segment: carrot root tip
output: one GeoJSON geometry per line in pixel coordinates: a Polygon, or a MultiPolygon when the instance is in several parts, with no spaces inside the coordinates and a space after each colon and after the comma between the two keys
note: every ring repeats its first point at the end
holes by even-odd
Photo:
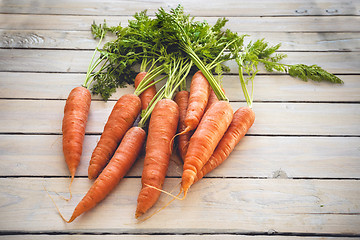
{"type": "MultiPolygon", "coordinates": [[[[150,215],[143,219],[138,219],[138,218],[142,216],[143,214],[144,213],[136,212],[135,216],[138,221],[138,223],[141,223],[147,220],[156,214],[157,214],[161,211],[163,210],[171,204],[174,200],[179,199],[180,199],[179,196],[182,192],[181,190],[174,198],[174,195],[170,194],[173,198],[167,203],[162,207],[150,215]]],[[[146,184],[147,186],[151,187],[151,186],[146,184]]]]}
{"type": "Polygon", "coordinates": [[[64,216],[62,214],[59,208],[52,197],[51,196],[49,192],[48,191],[44,185],[43,187],[44,189],[54,205],[56,209],[63,221],[68,222],[66,223],[70,223],[76,218],[73,218],[73,215],[70,220],[66,220],[64,216]]]}
{"type": "Polygon", "coordinates": [[[181,198],[177,197],[181,194],[181,190],[178,195],[175,195],[171,193],[166,191],[153,186],[149,185],[145,183],[144,184],[144,185],[150,188],[154,189],[170,196],[174,198],[175,199],[179,200],[183,200],[185,198],[181,198]]]}

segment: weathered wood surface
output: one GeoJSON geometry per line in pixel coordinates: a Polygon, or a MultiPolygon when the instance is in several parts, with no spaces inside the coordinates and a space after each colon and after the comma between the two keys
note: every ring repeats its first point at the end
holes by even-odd
{"type": "MultiPolygon", "coordinates": [[[[360,178],[359,146],[360,142],[360,137],[298,137],[266,136],[246,136],[233,151],[228,160],[206,176],[210,177],[271,178],[345,178],[360,178]],[[341,161],[338,160],[341,155],[341,161]]],[[[2,135],[0,139],[0,176],[69,176],[62,152],[62,135],[2,135]]],[[[87,135],[85,139],[81,161],[76,175],[80,177],[86,177],[89,161],[100,135],[87,135]]],[[[171,159],[167,175],[173,177],[181,177],[182,165],[181,160],[174,154],[171,159]]],[[[141,176],[143,163],[143,155],[135,164],[127,176],[136,177],[141,176]]]]}
{"type": "MultiPolygon", "coordinates": [[[[360,75],[338,75],[345,83],[342,85],[336,85],[328,83],[304,82],[286,75],[280,75],[276,76],[268,75],[260,75],[256,77],[254,97],[255,101],[302,101],[345,102],[343,101],[353,102],[360,101],[360,75]]],[[[12,99],[50,99],[54,100],[59,99],[65,100],[72,88],[82,85],[85,78],[85,74],[69,73],[70,74],[56,73],[44,73],[0,72],[0,94],[3,98],[12,99]]],[[[239,79],[237,75],[224,75],[223,80],[223,85],[228,98],[232,101],[244,101],[243,95],[240,89],[241,87],[239,79]]],[[[134,87],[131,85],[125,88],[120,88],[111,96],[109,100],[117,100],[122,94],[134,93],[134,87]]],[[[95,100],[101,100],[100,96],[96,95],[91,97],[95,100]]]]}
{"type": "Polygon", "coordinates": [[[3,0],[1,5],[0,12],[3,13],[45,14],[66,15],[105,15],[109,16],[114,15],[132,15],[132,13],[143,9],[147,9],[149,14],[154,14],[158,8],[162,7],[166,10],[177,7],[180,2],[189,14],[197,16],[275,16],[289,15],[292,16],[325,15],[335,16],[340,15],[359,15],[360,5],[360,1],[351,1],[323,0],[314,2],[310,0],[302,1],[295,0],[287,1],[275,0],[270,2],[265,0],[259,0],[251,1],[251,5],[245,0],[228,0],[225,4],[216,0],[208,0],[194,1],[186,0],[148,1],[131,1],[130,5],[128,1],[105,0],[100,5],[99,2],[94,0],[86,1],[74,0],[65,0],[60,2],[55,0],[41,1],[36,2],[23,0],[15,0],[7,1],[3,0]]]}
{"type": "MultiPolygon", "coordinates": [[[[57,73],[61,72],[68,73],[83,73],[87,70],[93,51],[91,50],[66,50],[62,51],[56,50],[44,50],[40,51],[35,49],[0,49],[0,71],[21,72],[46,72],[57,73]]],[[[288,64],[304,63],[305,64],[316,64],[329,71],[335,74],[340,74],[344,73],[349,74],[359,73],[360,66],[360,62],[356,60],[360,59],[360,52],[312,52],[311,54],[304,52],[287,52],[288,57],[282,61],[288,64]]],[[[230,73],[237,73],[238,69],[235,61],[230,61],[225,64],[230,67],[230,73]]],[[[260,73],[268,73],[264,70],[261,70],[260,73]]]]}
{"type": "MultiPolygon", "coordinates": [[[[248,134],[273,135],[303,135],[360,136],[360,104],[326,103],[255,103],[253,107],[256,114],[256,119],[253,127],[249,130],[248,134]]],[[[30,100],[0,100],[0,111],[5,114],[0,115],[0,133],[61,133],[61,123],[63,115],[64,101],[30,100]]],[[[96,101],[91,104],[86,133],[96,134],[100,134],[116,101],[106,102],[100,101],[96,101]]],[[[233,109],[237,109],[246,103],[232,102],[233,109]]]]}
{"type": "MultiPolygon", "coordinates": [[[[80,199],[90,186],[91,182],[86,179],[76,179],[73,185],[73,199],[69,202],[61,200],[54,192],[64,195],[68,192],[68,179],[58,178],[47,179],[35,178],[6,178],[1,181],[2,217],[0,223],[0,230],[22,231],[93,232],[134,233],[192,233],[200,231],[207,233],[219,232],[224,233],[259,232],[277,231],[281,232],[336,233],[360,233],[359,228],[360,220],[359,216],[360,184],[358,180],[305,180],[271,179],[204,179],[193,186],[184,201],[175,201],[160,213],[153,216],[150,221],[139,223],[134,219],[134,214],[138,192],[141,186],[140,179],[124,179],[105,200],[90,212],[86,213],[71,224],[67,224],[62,221],[44,189],[45,187],[55,199],[65,216],[69,216],[80,199]]],[[[170,191],[178,192],[180,179],[167,179],[163,189],[170,191]]],[[[163,197],[156,205],[155,210],[166,204],[169,198],[163,197]]]]}
{"type": "MultiPolygon", "coordinates": [[[[194,240],[232,240],[263,240],[264,236],[259,237],[259,236],[234,235],[222,234],[210,235],[206,234],[202,235],[195,235],[187,234],[185,239],[194,240]]],[[[110,240],[119,239],[119,235],[93,235],[86,235],[88,234],[81,235],[78,234],[74,235],[51,235],[51,239],[58,240],[74,240],[72,239],[81,240],[85,239],[88,240],[110,240]]],[[[142,239],[151,240],[163,240],[172,239],[176,240],[185,238],[183,236],[168,234],[170,235],[154,235],[156,236],[148,235],[127,235],[129,234],[121,236],[121,239],[128,240],[144,240],[142,239]]],[[[50,235],[33,235],[28,235],[2,236],[0,236],[0,239],[13,240],[41,240],[50,238],[50,235]]],[[[294,236],[290,237],[286,236],[267,236],[266,239],[273,240],[287,240],[291,239],[296,240],[300,240],[304,237],[298,237],[294,236]]],[[[307,237],[306,240],[339,240],[344,238],[338,237],[307,237]]],[[[349,237],[348,236],[347,240],[355,240],[359,238],[349,237]]],[[[269,235],[272,233],[270,231],[269,235]]]]}
{"type": "MultiPolygon", "coordinates": [[[[0,236],[0,240],[41,240],[50,238],[56,240],[118,240],[120,235],[108,235],[110,234],[102,235],[92,235],[86,234],[82,235],[78,234],[74,235],[34,235],[31,234],[27,235],[3,236],[0,236]]],[[[185,239],[192,240],[256,240],[261,240],[265,239],[264,236],[241,235],[217,234],[213,235],[207,234],[199,235],[187,234],[185,239]]],[[[127,234],[121,236],[121,239],[128,240],[167,240],[171,238],[175,240],[184,239],[184,236],[180,235],[172,235],[174,234],[166,235],[139,235],[141,234],[133,235],[127,234]]],[[[265,238],[269,240],[301,240],[305,237],[297,236],[270,236],[274,231],[269,231],[269,235],[265,238]]],[[[339,240],[344,239],[341,237],[306,237],[306,240],[339,240]]],[[[359,238],[353,237],[347,237],[346,240],[355,240],[359,238]]]]}
{"type": "MultiPolygon", "coordinates": [[[[281,43],[281,51],[360,51],[360,34],[356,32],[315,33],[297,32],[253,32],[251,35],[245,38],[245,43],[259,39],[265,38],[271,45],[275,45],[281,43]]],[[[54,49],[85,49],[90,50],[95,48],[97,44],[97,40],[92,39],[90,31],[42,30],[0,30],[0,48],[31,48],[54,49]]],[[[107,36],[104,41],[109,41],[114,39],[115,37],[107,36]]]]}
{"type": "MultiPolygon", "coordinates": [[[[48,1],[2,0],[0,6],[0,239],[202,239],[312,239],[358,239],[360,222],[360,149],[360,54],[360,1],[311,0],[267,1],[262,0],[192,1],[117,1],[107,0],[103,2],[78,0],[48,1]],[[280,51],[289,55],[285,63],[317,64],[344,79],[345,85],[334,85],[326,83],[303,82],[282,74],[268,73],[262,70],[255,80],[254,107],[256,122],[225,163],[192,188],[186,200],[175,202],[145,223],[137,224],[133,216],[142,172],[143,156],[138,160],[126,177],[106,200],[71,224],[63,223],[43,187],[47,188],[67,217],[92,183],[86,178],[88,162],[114,103],[123,94],[133,92],[133,87],[118,90],[107,103],[94,95],[85,139],[84,152],[73,187],[74,199],[70,202],[62,201],[54,191],[68,197],[69,179],[61,148],[61,122],[65,100],[71,88],[81,85],[93,50],[98,42],[92,38],[89,28],[94,19],[98,24],[106,18],[108,25],[125,24],[135,12],[145,9],[152,15],[161,6],[168,10],[179,3],[185,6],[185,11],[199,19],[214,23],[218,17],[228,17],[227,27],[234,31],[252,35],[244,41],[264,38],[272,44],[282,43],[280,51]]],[[[224,88],[235,109],[245,105],[234,62],[230,62],[231,73],[224,76],[224,88]]],[[[171,159],[165,190],[178,192],[182,168],[180,159],[174,154],[171,159]]],[[[166,204],[169,198],[163,195],[153,211],[166,204]]]]}
{"type": "MultiPolygon", "coordinates": [[[[334,17],[326,16],[319,17],[317,16],[309,16],[307,17],[226,17],[229,20],[226,26],[233,31],[242,33],[263,32],[316,32],[320,34],[328,32],[359,32],[360,18],[351,16],[337,16],[334,22],[334,17]]],[[[17,14],[0,14],[0,28],[11,30],[61,30],[84,31],[89,31],[90,27],[93,22],[100,23],[104,22],[104,16],[76,16],[72,15],[68,16],[60,15],[39,15],[17,14]]],[[[133,19],[131,16],[107,16],[106,21],[108,25],[117,25],[120,23],[125,27],[129,19],[133,19]]],[[[215,23],[219,17],[197,17],[196,19],[200,21],[205,20],[211,24],[215,23]]]]}

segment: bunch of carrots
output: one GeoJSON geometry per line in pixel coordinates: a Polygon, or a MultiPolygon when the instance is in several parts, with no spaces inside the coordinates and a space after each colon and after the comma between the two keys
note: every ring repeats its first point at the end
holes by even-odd
{"type": "Polygon", "coordinates": [[[179,6],[168,13],[161,8],[152,20],[143,12],[135,14],[135,20],[131,20],[128,27],[99,25],[93,24],[92,33],[101,40],[94,53],[83,85],[75,88],[71,91],[65,105],[63,123],[63,151],[71,176],[70,189],[81,157],[86,124],[91,102],[91,84],[93,93],[101,94],[106,100],[116,88],[123,85],[134,77],[135,90],[133,94],[123,95],[115,104],[91,157],[87,177],[96,180],[76,207],[69,221],[60,214],[64,221],[71,222],[83,213],[94,207],[107,196],[127,173],[138,157],[145,143],[145,157],[141,181],[142,187],[139,193],[134,217],[139,218],[149,210],[157,201],[161,193],[174,143],[183,162],[183,171],[179,193],[185,198],[191,186],[225,161],[253,124],[256,116],[252,108],[254,79],[259,63],[264,64],[267,70],[287,72],[292,76],[319,81],[325,80],[341,84],[340,79],[317,66],[309,66],[301,64],[287,65],[278,62],[287,56],[274,53],[281,45],[270,46],[262,39],[243,46],[243,40],[246,35],[239,35],[228,30],[222,31],[227,19],[220,19],[212,26],[205,22],[198,22],[184,14],[183,8],[179,6]],[[221,85],[220,77],[222,72],[228,70],[222,63],[233,59],[238,63],[240,81],[247,105],[234,111],[221,85]],[[99,50],[100,43],[108,32],[116,34],[117,39],[106,44],[99,50]],[[135,78],[132,69],[135,64],[140,64],[140,71],[135,78]],[[186,85],[189,75],[191,79],[189,92],[186,85]],[[253,90],[248,91],[247,86],[250,79],[253,90]],[[162,82],[162,87],[157,90],[156,84],[162,82]],[[101,54],[95,61],[96,53],[101,54]],[[249,76],[245,80],[244,72],[249,76]]]}

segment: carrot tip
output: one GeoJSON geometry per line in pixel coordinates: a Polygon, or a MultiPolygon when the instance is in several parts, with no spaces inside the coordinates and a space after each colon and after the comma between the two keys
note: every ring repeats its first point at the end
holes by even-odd
{"type": "Polygon", "coordinates": [[[143,215],[143,213],[138,211],[136,211],[135,216],[136,220],[137,219],[143,215]]]}
{"type": "MultiPolygon", "coordinates": [[[[153,213],[149,216],[143,219],[137,219],[143,215],[143,213],[137,211],[135,214],[136,219],[140,220],[138,221],[139,223],[143,222],[147,220],[156,214],[157,214],[161,211],[163,210],[171,204],[175,199],[180,199],[177,197],[181,194],[181,190],[177,195],[166,204],[162,207],[153,213]]],[[[175,196],[171,194],[170,194],[170,196],[175,196]]],[[[149,187],[151,186],[149,185],[148,185],[149,187]]]]}
{"type": "Polygon", "coordinates": [[[183,131],[175,135],[176,136],[182,135],[187,133],[191,131],[192,130],[190,126],[187,126],[183,131]]]}
{"type": "Polygon", "coordinates": [[[70,194],[69,198],[67,198],[61,195],[57,192],[55,192],[60,198],[66,201],[70,201],[72,199],[72,195],[71,186],[73,182],[74,178],[73,174],[71,177],[71,180],[69,186],[69,194],[70,194]]]}
{"type": "Polygon", "coordinates": [[[70,223],[76,218],[73,218],[73,215],[70,220],[66,220],[64,216],[61,214],[60,210],[54,200],[51,196],[49,192],[48,191],[44,185],[43,187],[44,189],[54,205],[56,209],[63,221],[68,222],[66,223],[70,223]]]}

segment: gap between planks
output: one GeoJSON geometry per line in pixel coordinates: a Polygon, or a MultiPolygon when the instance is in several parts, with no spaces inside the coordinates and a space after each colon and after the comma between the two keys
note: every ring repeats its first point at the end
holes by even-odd
{"type": "Polygon", "coordinates": [[[122,236],[125,240],[129,238],[129,240],[137,239],[137,237],[146,236],[146,239],[152,239],[156,240],[169,239],[165,237],[170,237],[175,240],[180,239],[185,236],[189,239],[197,239],[201,240],[210,239],[218,239],[221,235],[221,239],[228,240],[226,239],[233,240],[234,239],[239,240],[243,239],[250,240],[271,240],[275,239],[277,240],[298,239],[298,237],[306,237],[306,240],[328,240],[337,240],[337,238],[345,238],[349,240],[354,240],[360,238],[360,234],[341,234],[306,232],[278,232],[274,230],[270,230],[267,232],[207,232],[167,233],[160,232],[142,233],[129,233],[99,232],[76,232],[70,231],[66,232],[56,231],[0,231],[0,239],[2,239],[1,235],[9,237],[7,240],[17,239],[16,236],[28,236],[35,235],[36,238],[43,239],[44,235],[49,235],[56,238],[56,237],[67,236],[71,239],[82,239],[91,240],[95,237],[100,235],[103,240],[109,238],[118,240],[119,236],[122,236]],[[266,237],[264,238],[259,238],[259,236],[266,237]],[[294,238],[286,238],[288,237],[296,237],[294,238]]]}

